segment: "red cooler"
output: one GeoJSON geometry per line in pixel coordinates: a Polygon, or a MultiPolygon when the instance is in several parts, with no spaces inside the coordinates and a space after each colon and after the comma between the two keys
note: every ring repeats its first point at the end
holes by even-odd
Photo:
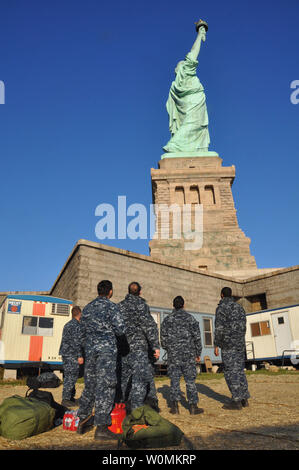
{"type": "Polygon", "coordinates": [[[122,427],[122,423],[126,415],[125,404],[123,403],[118,403],[120,404],[115,404],[115,406],[112,412],[111,413],[112,424],[111,425],[108,429],[114,433],[120,434],[123,432],[122,427]]]}

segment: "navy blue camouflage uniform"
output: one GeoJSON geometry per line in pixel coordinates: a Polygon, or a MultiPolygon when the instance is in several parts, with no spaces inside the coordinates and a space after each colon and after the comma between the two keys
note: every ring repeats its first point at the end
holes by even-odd
{"type": "Polygon", "coordinates": [[[195,405],[198,403],[198,394],[195,382],[196,376],[196,357],[200,357],[202,350],[202,346],[200,329],[198,321],[190,314],[183,309],[174,310],[162,322],[160,334],[162,347],[167,351],[167,374],[170,378],[171,383],[170,394],[170,401],[176,402],[181,400],[180,379],[183,374],[186,384],[187,398],[190,404],[195,405]]]}
{"type": "Polygon", "coordinates": [[[94,406],[95,411],[94,420],[94,425],[111,425],[111,418],[110,414],[114,404],[117,380],[116,374],[117,352],[117,341],[116,336],[122,336],[124,333],[124,323],[117,306],[106,297],[99,296],[83,309],[81,320],[81,343],[84,347],[85,355],[84,388],[80,401],[78,413],[80,420],[83,420],[91,414],[94,406]]]}
{"type": "Polygon", "coordinates": [[[80,371],[80,366],[77,359],[84,356],[80,341],[81,334],[80,333],[80,321],[74,318],[66,323],[63,329],[62,338],[60,346],[59,353],[62,357],[64,373],[62,400],[73,400],[76,392],[75,385],[78,379],[80,371]]]}
{"type": "Polygon", "coordinates": [[[245,351],[246,315],[242,306],[234,301],[232,297],[224,297],[220,301],[216,310],[215,323],[214,346],[221,348],[221,352],[224,369],[224,376],[228,387],[231,393],[233,401],[241,401],[250,397],[246,376],[244,371],[245,363],[245,351]]]}
{"type": "Polygon", "coordinates": [[[120,312],[125,323],[125,334],[129,345],[130,353],[122,358],[121,371],[122,394],[125,401],[129,399],[132,409],[142,406],[146,397],[157,399],[156,390],[154,382],[154,368],[150,362],[149,355],[153,350],[160,349],[158,331],[157,325],[151,314],[148,306],[143,298],[137,295],[127,294],[124,300],[119,303],[120,312]],[[131,389],[129,393],[129,383],[131,379],[131,389]]]}

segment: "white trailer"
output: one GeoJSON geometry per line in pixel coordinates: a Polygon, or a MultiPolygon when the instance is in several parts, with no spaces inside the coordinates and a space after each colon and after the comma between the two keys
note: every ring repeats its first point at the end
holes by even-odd
{"type": "Polygon", "coordinates": [[[71,319],[71,313],[72,301],[55,297],[40,295],[21,295],[13,294],[5,296],[0,306],[0,365],[5,368],[6,376],[16,377],[16,370],[31,367],[40,369],[47,368],[54,370],[62,370],[62,358],[58,355],[64,325],[71,319]],[[7,373],[10,369],[10,374],[7,373]]]}
{"type": "Polygon", "coordinates": [[[247,356],[247,360],[255,362],[260,362],[264,361],[283,365],[290,363],[294,366],[299,365],[299,304],[270,310],[265,310],[247,314],[247,330],[246,334],[247,356]]]}

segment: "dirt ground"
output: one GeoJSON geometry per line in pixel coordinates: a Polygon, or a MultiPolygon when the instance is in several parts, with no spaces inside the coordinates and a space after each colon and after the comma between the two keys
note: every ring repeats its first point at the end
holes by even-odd
{"type": "MultiPolygon", "coordinates": [[[[229,392],[222,374],[218,374],[214,377],[208,379],[207,374],[201,374],[196,381],[200,399],[199,406],[204,408],[204,413],[196,416],[191,416],[187,408],[186,399],[181,400],[180,415],[171,415],[168,410],[167,402],[169,398],[169,380],[165,378],[156,378],[156,384],[162,416],[177,425],[186,435],[179,446],[171,449],[208,450],[299,450],[299,408],[298,404],[299,388],[299,371],[284,374],[267,374],[251,373],[247,376],[251,397],[249,401],[250,406],[239,411],[230,411],[222,409],[223,404],[229,400],[229,392]]],[[[19,441],[10,441],[0,436],[0,450],[84,450],[115,449],[116,445],[94,441],[94,428],[82,436],[74,432],[63,430],[62,425],[44,433],[19,441]]],[[[23,385],[0,385],[0,403],[7,397],[17,394],[21,396],[25,395],[27,387],[23,385]]],[[[62,385],[56,389],[49,389],[57,402],[61,402],[62,385]]],[[[77,383],[77,397],[83,391],[83,384],[77,383]]],[[[183,379],[181,383],[182,392],[185,393],[185,384],[183,379]]],[[[128,450],[125,445],[120,449],[128,450]]]]}

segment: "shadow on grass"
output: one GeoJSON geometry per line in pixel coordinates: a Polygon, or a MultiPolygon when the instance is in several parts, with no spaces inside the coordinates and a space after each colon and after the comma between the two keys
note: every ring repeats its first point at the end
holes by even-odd
{"type": "MultiPolygon", "coordinates": [[[[200,400],[200,395],[204,395],[210,398],[223,404],[230,402],[230,398],[225,395],[219,394],[209,387],[203,384],[196,383],[196,387],[199,394],[199,402],[200,400]]],[[[170,385],[164,385],[161,387],[157,388],[157,392],[161,393],[163,397],[166,401],[168,406],[170,407],[170,385]]],[[[184,393],[181,392],[182,399],[181,397],[180,405],[189,410],[189,405],[184,393]]]]}
{"type": "MultiPolygon", "coordinates": [[[[157,392],[161,393],[164,399],[166,400],[168,407],[170,407],[170,402],[171,404],[170,397],[170,386],[168,385],[164,385],[161,387],[157,388],[157,392]]],[[[181,396],[180,405],[188,410],[189,410],[189,406],[184,394],[184,393],[181,392],[181,396]]]]}
{"type": "MultiPolygon", "coordinates": [[[[198,393],[206,396],[209,398],[210,398],[223,404],[230,402],[230,398],[228,396],[220,394],[214,391],[214,390],[207,386],[201,383],[196,383],[196,385],[198,393]]],[[[199,398],[200,400],[200,396],[199,394],[199,398]]]]}

